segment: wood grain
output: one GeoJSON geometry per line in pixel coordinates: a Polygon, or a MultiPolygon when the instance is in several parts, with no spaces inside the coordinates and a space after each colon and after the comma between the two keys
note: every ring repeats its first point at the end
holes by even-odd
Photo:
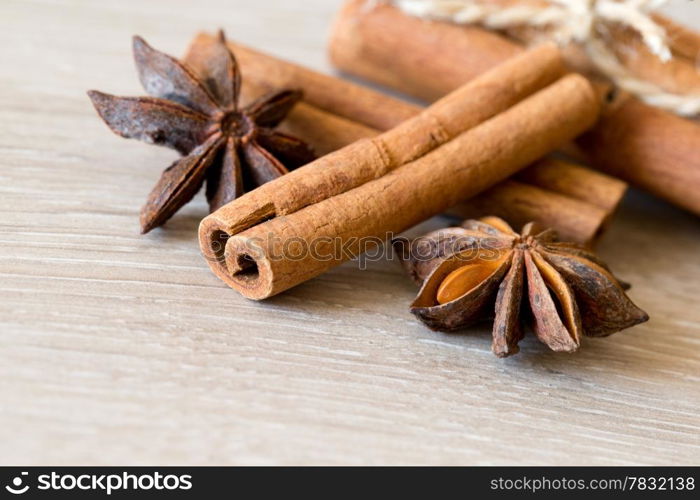
{"type": "MultiPolygon", "coordinates": [[[[160,230],[146,236],[138,235],[138,210],[162,169],[175,157],[172,152],[117,138],[98,120],[84,92],[90,87],[118,94],[141,94],[131,60],[129,36],[138,32],[158,48],[179,55],[196,31],[222,26],[237,40],[327,72],[323,39],[339,1],[317,0],[118,2],[5,0],[0,5],[0,232],[0,462],[4,464],[406,464],[697,464],[700,458],[700,258],[700,224],[698,219],[638,193],[630,193],[599,250],[621,277],[635,284],[630,296],[651,314],[651,322],[609,338],[587,340],[578,355],[550,354],[532,338],[524,342],[522,354],[503,361],[491,355],[488,325],[456,336],[429,332],[406,311],[416,291],[394,261],[369,262],[365,271],[351,262],[269,301],[253,304],[215,279],[197,251],[196,226],[207,210],[202,195],[160,230]]],[[[436,227],[445,221],[432,220],[412,232],[436,227]]]]}

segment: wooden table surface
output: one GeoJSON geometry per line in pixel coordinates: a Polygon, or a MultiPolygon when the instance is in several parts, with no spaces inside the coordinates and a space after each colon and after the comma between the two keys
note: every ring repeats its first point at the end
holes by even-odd
{"type": "MultiPolygon", "coordinates": [[[[123,1],[119,2],[3,0],[0,8],[0,462],[12,464],[695,464],[700,460],[700,220],[637,192],[631,194],[598,250],[620,276],[634,284],[630,297],[650,313],[651,322],[605,339],[588,339],[576,355],[553,354],[532,338],[524,341],[522,354],[502,361],[491,354],[488,326],[457,335],[435,334],[417,322],[406,310],[416,291],[394,261],[373,262],[366,271],[351,262],[265,303],[252,303],[228,288],[212,274],[199,253],[195,230],[207,207],[201,195],[162,229],[139,236],[138,211],[161,171],[175,158],[174,152],[115,137],[97,117],[84,92],[90,88],[123,95],[141,95],[130,53],[130,35],[139,33],[160,50],[180,55],[197,30],[224,27],[232,38],[327,72],[324,43],[338,0],[123,1]]],[[[685,1],[675,11],[700,26],[700,6],[685,1]]]]}

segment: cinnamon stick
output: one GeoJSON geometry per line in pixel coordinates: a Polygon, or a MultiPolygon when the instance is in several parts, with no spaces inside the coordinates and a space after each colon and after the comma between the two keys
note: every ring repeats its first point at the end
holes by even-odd
{"type": "MultiPolygon", "coordinates": [[[[302,139],[313,148],[317,156],[322,156],[348,145],[358,140],[375,136],[379,133],[378,130],[357,122],[318,108],[306,102],[298,102],[278,128],[281,131],[302,139]]],[[[243,96],[250,95],[246,91],[244,83],[243,96]]],[[[250,76],[246,76],[247,81],[254,80],[250,76]]],[[[262,94],[256,92],[251,95],[258,96],[262,94]]]]}
{"type": "MultiPolygon", "coordinates": [[[[398,99],[393,99],[368,88],[313,71],[291,62],[279,63],[265,54],[239,43],[228,41],[228,45],[235,54],[239,64],[245,73],[243,93],[258,95],[265,91],[272,91],[282,88],[303,88],[305,93],[305,101],[317,108],[380,130],[387,130],[414,116],[420,108],[398,99]],[[389,116],[384,111],[389,101],[393,109],[389,116]],[[261,78],[251,82],[248,75],[265,75],[261,78]]],[[[210,41],[212,36],[202,33],[193,41],[193,45],[210,41]]],[[[460,86],[456,84],[453,90],[460,86]]]]}
{"type": "MultiPolygon", "coordinates": [[[[370,7],[362,0],[350,0],[343,8],[336,22],[330,44],[331,57],[335,65],[348,72],[426,100],[433,100],[491,67],[518,54],[524,48],[501,36],[479,28],[423,20],[406,15],[389,5],[370,7]]],[[[632,97],[621,93],[611,99],[603,118],[581,142],[591,164],[696,214],[700,214],[700,154],[700,126],[696,123],[644,104],[632,97]]]]}
{"type": "Polygon", "coordinates": [[[329,42],[329,53],[332,63],[341,70],[427,101],[433,101],[497,65],[521,53],[524,48],[493,32],[473,26],[461,26],[440,22],[424,20],[404,14],[393,6],[381,3],[370,5],[364,0],[349,0],[342,7],[334,23],[329,42]]]}
{"type": "Polygon", "coordinates": [[[447,213],[464,219],[495,215],[505,219],[516,227],[535,220],[547,227],[555,228],[562,239],[590,244],[598,239],[609,223],[626,190],[626,183],[558,159],[547,158],[522,171],[511,180],[506,181],[476,196],[449,209],[447,213]]]}
{"type": "Polygon", "coordinates": [[[507,180],[467,201],[456,205],[446,212],[461,219],[478,218],[493,215],[504,219],[514,226],[521,227],[531,221],[536,221],[547,227],[556,228],[559,236],[565,241],[589,242],[598,238],[609,222],[609,212],[586,202],[532,185],[513,180],[507,180]],[[581,234],[587,235],[587,240],[581,241],[581,234]]]}
{"type": "Polygon", "coordinates": [[[626,190],[626,184],[619,180],[576,164],[556,158],[546,158],[519,173],[516,177],[521,182],[525,182],[544,189],[593,205],[610,213],[615,210],[626,190]]]}
{"type": "Polygon", "coordinates": [[[263,299],[303,282],[379,243],[391,234],[400,232],[464,199],[490,187],[582,131],[595,121],[600,107],[598,97],[588,82],[578,75],[560,77],[561,61],[555,48],[545,47],[514,59],[462,87],[411,119],[373,139],[359,141],[248,193],[204,219],[200,227],[200,245],[214,272],[248,298],[263,299]],[[490,93],[495,99],[482,99],[490,93]]]}
{"type": "Polygon", "coordinates": [[[638,185],[643,186],[650,192],[670,200],[674,200],[680,205],[700,215],[700,141],[698,124],[671,115],[659,109],[647,106],[635,99],[628,96],[618,100],[603,113],[598,125],[580,138],[579,142],[594,160],[596,165],[613,175],[625,179],[634,179],[638,185]]]}

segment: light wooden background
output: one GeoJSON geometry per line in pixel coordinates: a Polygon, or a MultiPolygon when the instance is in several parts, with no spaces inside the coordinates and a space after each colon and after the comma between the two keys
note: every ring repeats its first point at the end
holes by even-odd
{"type": "MultiPolygon", "coordinates": [[[[0,1],[0,463],[9,464],[695,464],[700,463],[700,220],[638,193],[631,194],[599,250],[621,277],[635,284],[630,296],[651,314],[651,322],[607,339],[588,340],[577,355],[556,355],[529,339],[519,356],[501,361],[490,353],[488,327],[457,335],[432,334],[406,311],[415,291],[394,262],[373,263],[363,272],[351,263],[263,304],[245,300],[214,277],[199,254],[194,232],[207,209],[201,196],[163,228],[143,237],[138,234],[138,210],[160,173],[173,159],[175,153],[116,137],[98,120],[84,92],[88,87],[125,95],[141,95],[130,54],[130,36],[138,32],[162,50],[181,55],[196,30],[225,27],[230,37],[328,72],[323,43],[338,0],[123,1],[118,2],[6,0],[0,1]]],[[[688,1],[675,10],[700,26],[700,6],[688,1]]]]}

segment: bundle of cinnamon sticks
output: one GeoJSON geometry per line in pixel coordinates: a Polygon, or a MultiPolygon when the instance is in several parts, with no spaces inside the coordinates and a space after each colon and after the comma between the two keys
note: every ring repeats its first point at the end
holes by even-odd
{"type": "MultiPolygon", "coordinates": [[[[490,188],[564,144],[592,126],[599,117],[602,97],[584,77],[567,73],[560,51],[548,44],[515,57],[462,86],[419,113],[410,112],[407,120],[379,135],[357,141],[271,182],[235,200],[204,219],[200,226],[200,245],[213,271],[231,286],[249,298],[263,299],[296,285],[379,244],[387,238],[490,188]]],[[[207,43],[201,37],[194,43],[207,43]]]]}

